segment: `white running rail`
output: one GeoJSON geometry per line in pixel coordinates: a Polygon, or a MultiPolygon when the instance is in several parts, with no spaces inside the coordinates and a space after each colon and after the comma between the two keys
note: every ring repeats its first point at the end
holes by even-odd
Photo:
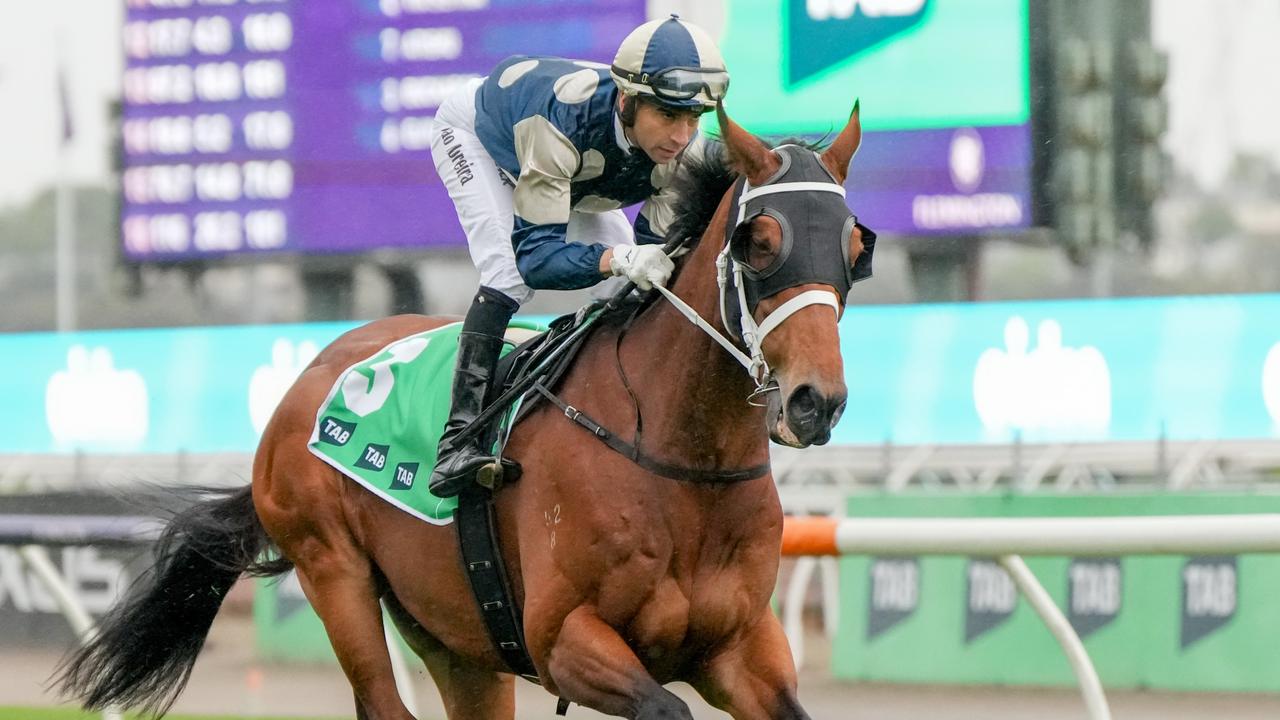
{"type": "MultiPolygon", "coordinates": [[[[1078,635],[1020,557],[1025,555],[1118,556],[1122,555],[1280,553],[1280,514],[1043,518],[853,518],[787,517],[784,533],[783,554],[807,559],[843,555],[953,555],[993,557],[1002,566],[1060,644],[1074,669],[1091,720],[1110,720],[1111,716],[1101,683],[1078,635]]],[[[794,648],[802,648],[800,612],[790,605],[800,600],[813,572],[811,567],[804,572],[793,572],[781,610],[787,635],[794,648]]]]}

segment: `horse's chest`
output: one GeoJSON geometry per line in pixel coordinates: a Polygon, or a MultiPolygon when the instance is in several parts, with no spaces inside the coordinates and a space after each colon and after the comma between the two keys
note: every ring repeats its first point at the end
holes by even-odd
{"type": "MultiPolygon", "coordinates": [[[[625,612],[610,613],[610,610],[624,611],[620,603],[613,602],[616,592],[618,596],[628,592],[621,584],[615,588],[602,587],[601,612],[606,615],[613,614],[626,639],[646,662],[660,662],[663,659],[675,660],[683,651],[714,645],[732,634],[768,601],[767,593],[762,595],[751,588],[744,573],[735,568],[701,567],[690,572],[669,572],[651,580],[651,589],[640,602],[625,609],[625,612]]],[[[634,592],[635,576],[626,583],[634,592]]]]}
{"type": "Polygon", "coordinates": [[[580,593],[581,602],[617,631],[655,676],[675,676],[726,642],[768,610],[768,602],[778,567],[778,522],[770,522],[771,514],[761,511],[758,500],[719,497],[716,508],[742,519],[733,523],[710,522],[701,497],[630,495],[625,485],[613,485],[607,494],[596,485],[584,492],[593,502],[580,502],[566,494],[545,493],[537,536],[530,532],[525,550],[539,544],[548,550],[554,573],[543,574],[532,564],[526,568],[526,580],[534,597],[546,596],[551,603],[569,587],[580,593]],[[565,582],[542,582],[560,576],[565,582]]]}
{"type": "Polygon", "coordinates": [[[734,629],[741,626],[751,614],[754,602],[741,583],[729,578],[717,589],[684,588],[674,577],[660,581],[650,599],[639,607],[630,622],[620,628],[622,635],[651,673],[663,681],[680,676],[690,663],[700,662],[706,655],[733,635],[734,629]]]}

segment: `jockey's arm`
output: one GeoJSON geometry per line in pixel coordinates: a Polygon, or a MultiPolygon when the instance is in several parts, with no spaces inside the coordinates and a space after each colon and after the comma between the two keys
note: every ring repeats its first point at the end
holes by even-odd
{"type": "Polygon", "coordinates": [[[600,244],[567,243],[566,239],[571,207],[570,184],[581,162],[579,152],[564,135],[542,116],[532,116],[515,127],[516,154],[522,168],[514,192],[514,228],[512,240],[518,269],[526,284],[533,289],[578,289],[594,285],[610,273],[606,248],[600,244]]]}
{"type": "Polygon", "coordinates": [[[674,210],[676,198],[676,192],[673,186],[669,184],[676,167],[674,162],[656,169],[653,179],[660,184],[658,188],[643,204],[634,224],[636,244],[665,244],[667,231],[674,217],[674,210]]]}

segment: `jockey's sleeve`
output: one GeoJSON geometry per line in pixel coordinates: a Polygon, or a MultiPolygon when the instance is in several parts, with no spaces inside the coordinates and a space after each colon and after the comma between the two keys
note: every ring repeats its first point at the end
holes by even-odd
{"type": "Polygon", "coordinates": [[[521,169],[513,197],[515,219],[512,238],[517,267],[526,284],[533,289],[576,289],[592,286],[600,281],[599,261],[605,250],[604,246],[565,242],[571,207],[571,181],[581,162],[580,155],[570,140],[545,117],[534,114],[514,126],[515,150],[521,169]]]}
{"type": "Polygon", "coordinates": [[[674,162],[656,167],[652,177],[657,187],[656,192],[648,198],[642,206],[634,224],[636,244],[659,244],[665,242],[666,233],[674,217],[674,208],[676,193],[671,183],[678,164],[674,162]]]}

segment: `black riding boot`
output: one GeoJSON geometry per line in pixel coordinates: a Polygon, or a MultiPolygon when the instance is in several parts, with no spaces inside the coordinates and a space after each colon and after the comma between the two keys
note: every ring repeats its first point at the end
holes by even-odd
{"type": "Polygon", "coordinates": [[[455,448],[453,439],[477,417],[484,407],[486,395],[500,355],[503,334],[511,317],[520,306],[504,294],[482,285],[469,309],[459,337],[459,346],[452,389],[452,407],[438,449],[437,462],[430,479],[429,489],[433,494],[443,497],[455,496],[475,480],[477,470],[495,460],[481,445],[483,437],[477,436],[455,448]]]}

